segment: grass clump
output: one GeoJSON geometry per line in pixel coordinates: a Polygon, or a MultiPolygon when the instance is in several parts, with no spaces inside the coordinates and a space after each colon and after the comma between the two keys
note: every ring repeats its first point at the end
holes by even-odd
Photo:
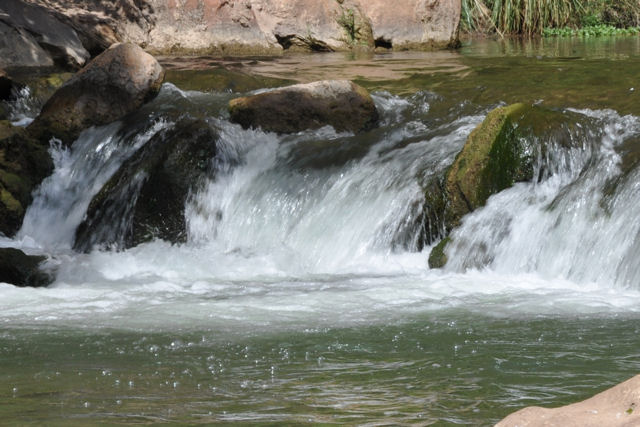
{"type": "Polygon", "coordinates": [[[606,24],[598,24],[575,29],[570,27],[556,28],[545,28],[542,35],[545,37],[580,37],[585,38],[596,37],[619,36],[623,36],[636,35],[640,33],[640,27],[618,28],[614,26],[606,24]]]}
{"type": "Polygon", "coordinates": [[[618,35],[637,34],[634,29],[640,25],[640,2],[636,0],[462,0],[462,10],[461,23],[463,31],[489,33],[495,32],[501,35],[508,34],[565,36],[581,35],[587,37],[602,35],[618,35]],[[583,30],[581,34],[572,34],[569,30],[576,31],[583,30]],[[630,31],[616,31],[611,28],[622,29],[630,31]],[[562,30],[555,33],[549,29],[562,30]]]}

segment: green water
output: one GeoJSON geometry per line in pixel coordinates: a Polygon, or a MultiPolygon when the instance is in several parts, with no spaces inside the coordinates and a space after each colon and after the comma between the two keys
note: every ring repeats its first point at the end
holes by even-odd
{"type": "Polygon", "coordinates": [[[159,422],[224,423],[235,421],[280,424],[314,423],[359,424],[363,423],[445,425],[489,425],[518,408],[529,405],[561,405],[579,400],[634,375],[640,368],[640,320],[636,318],[606,317],[495,319],[460,312],[439,316],[424,316],[399,324],[353,328],[332,328],[252,336],[233,340],[220,339],[214,330],[161,333],[142,331],[25,330],[9,328],[0,335],[0,351],[3,386],[0,392],[0,418],[22,424],[58,423],[62,424],[159,422]]]}

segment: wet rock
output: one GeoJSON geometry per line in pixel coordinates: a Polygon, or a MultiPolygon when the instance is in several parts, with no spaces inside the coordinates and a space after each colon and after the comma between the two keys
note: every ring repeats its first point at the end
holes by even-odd
{"type": "Polygon", "coordinates": [[[368,130],[376,126],[379,118],[377,109],[370,95],[364,88],[345,80],[330,80],[304,84],[294,85],[255,95],[231,100],[229,106],[232,121],[241,125],[245,128],[259,127],[266,131],[280,133],[293,133],[308,129],[315,129],[328,125],[332,126],[336,131],[350,131],[355,133],[368,130]]]}
{"type": "Polygon", "coordinates": [[[531,108],[523,104],[514,104],[509,106],[496,108],[490,112],[482,123],[469,136],[463,148],[446,174],[445,187],[448,203],[445,214],[445,220],[449,228],[457,226],[464,215],[484,205],[490,196],[510,187],[515,183],[521,181],[530,181],[533,177],[533,154],[527,138],[521,138],[516,122],[531,108]]]}
{"type": "Polygon", "coordinates": [[[81,251],[90,251],[95,245],[125,249],[155,239],[163,239],[173,243],[180,243],[186,241],[185,203],[189,195],[197,190],[205,178],[211,174],[213,161],[217,151],[217,133],[203,120],[185,118],[176,123],[174,127],[160,132],[153,137],[122,165],[118,171],[92,200],[84,220],[77,229],[74,248],[81,251]]]}
{"type": "Polygon", "coordinates": [[[117,120],[127,114],[134,111],[157,94],[163,81],[164,71],[155,59],[137,46],[127,43],[114,45],[96,58],[63,85],[44,105],[40,114],[29,127],[30,132],[42,140],[47,140],[51,137],[57,137],[67,144],[75,140],[81,131],[91,126],[105,124],[117,120]]]}
{"type": "Polygon", "coordinates": [[[20,287],[44,287],[50,284],[54,281],[54,277],[53,273],[42,268],[42,264],[47,258],[43,256],[33,256],[25,254],[23,251],[12,248],[0,248],[0,282],[7,283],[20,287]]]}
{"type": "Polygon", "coordinates": [[[447,256],[444,250],[451,240],[450,237],[445,237],[434,247],[430,253],[428,260],[428,264],[430,268],[441,268],[445,266],[447,262],[447,256]]]}
{"type": "Polygon", "coordinates": [[[575,427],[599,427],[604,426],[613,427],[640,426],[640,374],[624,382],[602,392],[590,398],[580,402],[556,408],[527,407],[512,414],[496,424],[496,427],[533,427],[552,426],[575,427]]]}
{"type": "Polygon", "coordinates": [[[14,86],[14,82],[4,70],[0,69],[0,101],[5,101],[10,99],[12,95],[12,90],[14,86]]]}
{"type": "Polygon", "coordinates": [[[45,177],[49,176],[53,170],[53,162],[48,152],[47,147],[30,137],[24,129],[11,126],[7,121],[0,122],[0,232],[8,236],[13,236],[20,228],[26,209],[32,201],[32,193],[45,177]]]}
{"type": "Polygon", "coordinates": [[[84,48],[74,29],[62,23],[44,8],[37,4],[28,3],[22,0],[3,0],[0,4],[0,20],[4,26],[0,28],[1,31],[19,43],[12,45],[8,39],[1,48],[9,55],[1,57],[4,59],[0,61],[0,66],[49,66],[56,63],[74,68],[78,68],[85,64],[89,57],[89,53],[84,48]]]}

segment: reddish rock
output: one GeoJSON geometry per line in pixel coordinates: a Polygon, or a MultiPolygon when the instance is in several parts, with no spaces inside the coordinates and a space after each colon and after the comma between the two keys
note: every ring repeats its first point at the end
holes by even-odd
{"type": "Polygon", "coordinates": [[[495,427],[550,427],[554,426],[561,427],[630,427],[640,425],[640,374],[626,381],[583,401],[569,405],[551,409],[538,407],[527,407],[510,415],[498,423],[495,427]]]}

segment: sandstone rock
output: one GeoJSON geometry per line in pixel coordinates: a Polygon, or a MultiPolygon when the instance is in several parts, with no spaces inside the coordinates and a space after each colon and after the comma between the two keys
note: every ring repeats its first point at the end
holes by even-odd
{"type": "Polygon", "coordinates": [[[316,129],[330,124],[337,131],[359,132],[371,129],[377,124],[379,116],[372,98],[364,88],[345,80],[328,81],[294,85],[255,95],[231,100],[229,105],[231,120],[245,127],[259,127],[266,131],[281,133],[291,133],[309,129],[316,129]]]}
{"type": "Polygon", "coordinates": [[[0,248],[0,282],[8,283],[20,287],[43,287],[48,285],[53,282],[54,278],[52,272],[46,271],[40,268],[42,264],[47,258],[43,256],[31,256],[26,254],[20,250],[12,248],[0,248]]]}
{"type": "Polygon", "coordinates": [[[378,0],[229,0],[116,0],[107,2],[98,0],[20,0],[47,11],[53,17],[76,31],[85,48],[95,55],[115,41],[133,42],[153,52],[166,53],[253,54],[278,53],[288,49],[323,51],[358,49],[372,49],[374,34],[380,43],[386,42],[395,48],[438,48],[456,44],[461,0],[400,0],[393,2],[378,0]]]}
{"type": "MultiPolygon", "coordinates": [[[[6,25],[20,32],[26,31],[37,43],[39,47],[45,50],[53,61],[77,68],[81,67],[89,57],[89,53],[84,48],[75,31],[70,27],[61,22],[53,16],[44,8],[34,4],[29,4],[22,0],[3,0],[0,4],[0,20],[6,25]]],[[[17,51],[23,48],[14,45],[13,49],[17,51]]],[[[9,65],[19,66],[27,64],[14,63],[9,65]]],[[[42,65],[51,65],[45,59],[42,65]]]]}
{"type": "Polygon", "coordinates": [[[75,140],[81,131],[91,126],[105,124],[114,121],[135,110],[157,94],[163,81],[164,71],[155,59],[140,48],[132,44],[116,44],[97,57],[68,81],[45,103],[40,114],[29,127],[30,131],[40,139],[47,140],[51,137],[57,137],[67,144],[75,140]]]}
{"type": "Polygon", "coordinates": [[[416,49],[453,47],[458,44],[458,38],[459,22],[461,14],[461,0],[399,0],[391,2],[384,0],[365,0],[361,1],[363,12],[370,18],[375,40],[377,45],[397,49],[416,49]]]}
{"type": "Polygon", "coordinates": [[[551,409],[538,407],[529,407],[515,412],[496,424],[496,427],[541,427],[545,426],[572,427],[630,427],[640,425],[640,374],[628,380],[594,396],[586,400],[566,406],[551,409]]]}
{"type": "Polygon", "coordinates": [[[0,135],[5,138],[0,139],[0,232],[8,236],[13,236],[20,228],[26,209],[32,201],[32,193],[44,178],[51,174],[53,170],[53,163],[46,147],[31,138],[23,129],[12,127],[6,122],[0,122],[0,135]]]}
{"type": "Polygon", "coordinates": [[[97,245],[125,249],[157,238],[176,243],[186,241],[185,203],[189,194],[195,191],[210,171],[217,151],[217,134],[204,120],[182,119],[173,128],[159,132],[133,155],[107,183],[91,202],[84,220],[77,229],[74,248],[81,251],[88,251],[97,245]]]}

